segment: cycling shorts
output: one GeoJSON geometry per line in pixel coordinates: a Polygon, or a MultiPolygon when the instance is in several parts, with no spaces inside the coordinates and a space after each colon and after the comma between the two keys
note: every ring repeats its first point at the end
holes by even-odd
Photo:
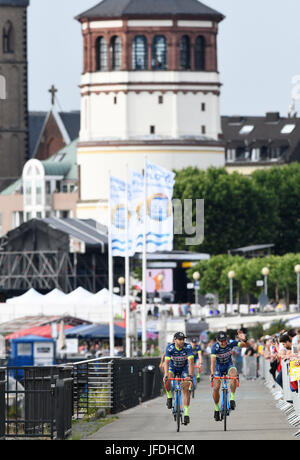
{"type": "Polygon", "coordinates": [[[184,378],[188,377],[189,373],[188,372],[188,365],[185,366],[181,368],[177,368],[172,365],[172,363],[170,363],[169,368],[169,372],[173,374],[174,376],[175,377],[184,378]]]}
{"type": "Polygon", "coordinates": [[[217,363],[215,370],[215,376],[219,377],[226,376],[227,376],[230,370],[232,369],[236,369],[232,362],[227,363],[229,364],[223,365],[218,365],[217,363]]]}

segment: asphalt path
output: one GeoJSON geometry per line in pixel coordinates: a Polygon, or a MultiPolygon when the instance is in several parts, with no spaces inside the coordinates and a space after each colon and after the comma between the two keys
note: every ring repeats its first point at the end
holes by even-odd
{"type": "Polygon", "coordinates": [[[232,411],[227,422],[227,431],[224,432],[223,422],[215,422],[213,418],[214,408],[212,400],[212,392],[208,376],[204,376],[198,385],[194,399],[191,399],[190,413],[191,423],[187,426],[182,426],[180,432],[176,432],[176,425],[171,415],[171,411],[166,408],[166,396],[160,397],[118,414],[118,420],[104,427],[87,439],[92,440],[187,440],[296,440],[294,435],[297,430],[288,423],[286,415],[278,408],[272,395],[261,380],[251,381],[246,380],[241,377],[240,386],[237,390],[236,399],[237,406],[236,410],[232,411]]]}

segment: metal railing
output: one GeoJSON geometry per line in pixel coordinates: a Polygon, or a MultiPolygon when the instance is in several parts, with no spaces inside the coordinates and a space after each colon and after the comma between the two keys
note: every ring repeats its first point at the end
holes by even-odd
{"type": "Polygon", "coordinates": [[[113,358],[98,358],[90,360],[82,361],[72,364],[73,369],[74,389],[73,397],[74,395],[74,415],[78,418],[89,413],[90,409],[99,409],[97,408],[111,409],[113,405],[113,358]]]}
{"type": "MultiPolygon", "coordinates": [[[[0,427],[4,427],[4,434],[5,438],[37,438],[64,439],[67,435],[71,428],[73,409],[73,387],[72,368],[67,368],[54,366],[48,367],[9,367],[4,369],[5,380],[4,387],[4,409],[0,411],[0,427]]],[[[3,388],[0,387],[0,406],[3,402],[3,388]]]]}
{"type": "MultiPolygon", "coordinates": [[[[270,372],[270,360],[267,360],[261,355],[259,364],[261,372],[260,376],[265,380],[265,384],[269,389],[277,402],[277,406],[286,413],[289,422],[292,426],[300,428],[300,396],[299,381],[298,384],[298,391],[292,391],[290,384],[290,380],[289,361],[281,360],[282,376],[282,387],[277,383],[270,372]]],[[[300,430],[295,433],[295,437],[300,438],[300,430]]]]}
{"type": "Polygon", "coordinates": [[[147,400],[160,395],[162,386],[162,375],[159,369],[160,358],[116,358],[108,357],[106,358],[99,358],[73,363],[74,393],[74,417],[79,418],[89,413],[90,409],[104,409],[108,412],[113,413],[117,413],[121,411],[135,406],[147,400]]]}
{"type": "MultiPolygon", "coordinates": [[[[5,368],[0,368],[0,414],[4,414],[5,412],[5,382],[6,384],[5,375],[5,368]]],[[[5,437],[5,417],[0,415],[0,440],[4,439],[5,437]]]]}

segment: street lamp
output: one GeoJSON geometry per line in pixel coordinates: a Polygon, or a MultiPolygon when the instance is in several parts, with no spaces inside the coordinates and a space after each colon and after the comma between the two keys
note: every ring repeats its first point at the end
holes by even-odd
{"type": "Polygon", "coordinates": [[[119,277],[118,280],[118,282],[120,286],[120,294],[122,298],[124,293],[123,290],[124,292],[125,278],[123,277],[119,277]]]}
{"type": "Polygon", "coordinates": [[[270,272],[269,268],[268,267],[264,267],[261,272],[264,277],[264,291],[265,295],[268,295],[268,276],[270,272]]]}
{"type": "Polygon", "coordinates": [[[298,263],[294,268],[297,275],[297,304],[299,310],[300,304],[300,266],[298,263]]]}
{"type": "Polygon", "coordinates": [[[228,272],[228,276],[230,283],[230,301],[231,311],[232,313],[233,299],[233,280],[235,276],[235,272],[232,270],[228,272]]]}
{"type": "Polygon", "coordinates": [[[196,272],[193,273],[194,284],[195,296],[195,304],[198,305],[198,291],[200,286],[199,285],[200,273],[196,271],[196,272]]]}

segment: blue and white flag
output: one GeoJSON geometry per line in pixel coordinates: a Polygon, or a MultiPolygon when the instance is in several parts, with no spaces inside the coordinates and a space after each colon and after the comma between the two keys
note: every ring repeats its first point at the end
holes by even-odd
{"type": "MultiPolygon", "coordinates": [[[[111,227],[112,249],[112,256],[126,257],[126,251],[127,242],[126,233],[126,219],[128,219],[128,255],[131,256],[134,254],[133,241],[131,234],[131,214],[129,211],[129,205],[126,214],[126,184],[123,180],[110,176],[110,195],[111,217],[111,227]]],[[[128,187],[128,204],[130,201],[130,187],[128,187]]]]}
{"type": "Polygon", "coordinates": [[[144,229],[143,225],[144,213],[144,176],[136,171],[129,170],[129,184],[131,192],[131,198],[129,206],[131,218],[131,227],[132,231],[131,234],[133,242],[133,252],[141,252],[143,247],[143,233],[144,229]]]}
{"type": "MultiPolygon", "coordinates": [[[[147,162],[146,171],[147,190],[146,211],[146,244],[147,252],[153,253],[159,251],[172,251],[173,247],[173,212],[172,203],[173,191],[175,180],[175,174],[157,165],[147,162]]],[[[136,210],[136,227],[137,231],[135,252],[142,252],[143,248],[144,222],[144,178],[140,175],[139,180],[136,181],[136,198],[135,202],[136,210]]]]}

